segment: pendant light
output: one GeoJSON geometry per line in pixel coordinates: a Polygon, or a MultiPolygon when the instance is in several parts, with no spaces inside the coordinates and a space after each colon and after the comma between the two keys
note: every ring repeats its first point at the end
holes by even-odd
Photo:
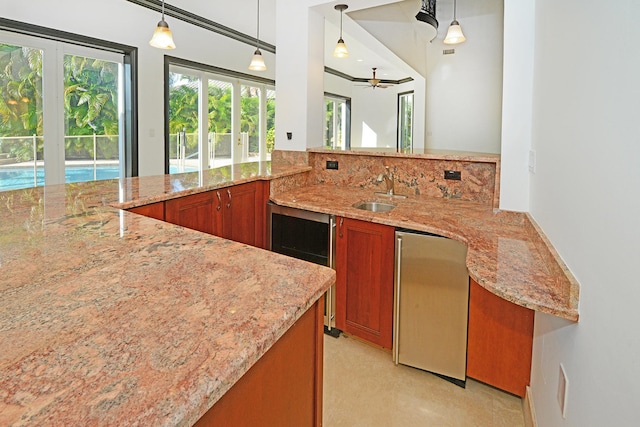
{"type": "Polygon", "coordinates": [[[459,23],[456,18],[456,0],[454,0],[454,17],[448,29],[446,37],[444,41],[445,44],[458,44],[464,42],[466,38],[463,33],[459,23]]]}
{"type": "Polygon", "coordinates": [[[334,57],[341,58],[345,58],[349,56],[346,46],[342,37],[343,15],[343,11],[347,9],[349,5],[343,4],[335,5],[334,9],[340,11],[340,36],[333,54],[334,57]]]}
{"type": "Polygon", "coordinates": [[[255,71],[264,71],[267,69],[261,52],[259,46],[260,40],[259,42],[260,35],[259,31],[260,13],[260,2],[261,1],[257,0],[257,46],[248,69],[255,71]]]}
{"type": "Polygon", "coordinates": [[[172,33],[168,25],[164,19],[164,0],[162,2],[162,12],[161,19],[158,23],[152,38],[149,43],[151,46],[162,49],[175,49],[176,47],[172,37],[172,33]]]}

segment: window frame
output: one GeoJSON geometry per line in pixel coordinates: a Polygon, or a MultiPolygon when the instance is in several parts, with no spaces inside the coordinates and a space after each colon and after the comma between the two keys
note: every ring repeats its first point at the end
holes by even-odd
{"type": "MultiPolygon", "coordinates": [[[[325,92],[324,95],[325,110],[324,108],[325,119],[326,121],[326,104],[327,100],[339,101],[344,102],[345,106],[346,119],[344,124],[345,142],[345,147],[342,148],[342,150],[349,150],[351,147],[351,98],[336,94],[325,92]]],[[[323,146],[326,146],[326,133],[323,137],[323,146]]],[[[335,121],[335,114],[334,119],[335,121]]]]}
{"type": "Polygon", "coordinates": [[[397,93],[398,100],[397,105],[397,130],[396,134],[397,138],[396,145],[396,151],[400,153],[405,153],[402,146],[401,135],[401,108],[402,98],[408,95],[412,95],[411,122],[411,143],[409,148],[411,153],[413,150],[413,129],[415,106],[415,95],[413,90],[409,91],[397,93]]]}
{"type": "MultiPolygon", "coordinates": [[[[164,129],[165,151],[165,175],[170,173],[170,133],[169,100],[170,94],[169,79],[170,73],[176,70],[201,76],[201,85],[203,77],[210,78],[231,83],[234,88],[234,107],[239,110],[239,105],[236,106],[235,93],[240,93],[240,87],[244,85],[256,86],[262,90],[260,114],[260,138],[266,148],[267,119],[266,114],[267,90],[276,90],[276,82],[273,80],[235,71],[171,56],[165,54],[164,61],[164,129]]],[[[240,116],[232,112],[232,131],[234,135],[239,132],[240,116]]],[[[204,162],[208,157],[208,148],[205,143],[200,149],[201,158],[200,163],[200,169],[204,168],[204,162]]],[[[232,163],[237,163],[237,154],[232,150],[232,163]]],[[[259,160],[264,161],[266,154],[261,150],[259,160]]],[[[199,136],[202,142],[203,126],[200,124],[199,136]]],[[[200,107],[202,108],[208,100],[200,100],[200,107]]],[[[239,104],[239,97],[237,103],[239,104]]]]}
{"type": "Polygon", "coordinates": [[[121,163],[121,169],[126,177],[138,176],[138,127],[137,122],[138,100],[138,49],[135,47],[72,33],[4,18],[0,18],[0,28],[5,31],[46,40],[64,43],[70,45],[83,47],[122,55],[123,75],[123,88],[124,112],[122,132],[123,144],[121,163]]]}

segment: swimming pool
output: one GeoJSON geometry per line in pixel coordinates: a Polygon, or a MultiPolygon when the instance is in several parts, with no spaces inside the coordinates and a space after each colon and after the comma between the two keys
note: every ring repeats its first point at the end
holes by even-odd
{"type": "MultiPolygon", "coordinates": [[[[0,168],[0,191],[12,190],[24,188],[34,187],[34,169],[31,167],[13,167],[9,168],[0,168]]],[[[94,181],[94,169],[93,165],[75,166],[66,165],[65,170],[65,182],[68,183],[94,181]]],[[[116,165],[96,165],[96,180],[104,180],[108,179],[119,178],[119,167],[116,165]]],[[[36,178],[37,186],[44,186],[44,167],[37,167],[36,178]]],[[[170,165],[170,173],[174,173],[178,172],[178,166],[170,165]]],[[[185,172],[196,171],[194,170],[185,170],[185,172]]]]}

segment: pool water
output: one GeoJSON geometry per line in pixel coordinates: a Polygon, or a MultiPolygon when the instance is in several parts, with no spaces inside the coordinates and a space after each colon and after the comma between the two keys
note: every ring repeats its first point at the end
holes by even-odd
{"type": "MultiPolygon", "coordinates": [[[[33,168],[16,167],[12,168],[0,168],[0,191],[12,190],[33,187],[34,185],[34,172],[33,168]]],[[[94,166],[66,166],[65,171],[65,182],[68,183],[94,181],[94,166]]],[[[108,179],[119,178],[119,167],[116,165],[98,165],[96,168],[96,180],[104,180],[108,179]]],[[[44,185],[44,167],[38,167],[36,175],[37,185],[40,186],[44,185]]],[[[178,170],[177,166],[170,166],[170,173],[176,173],[178,170]]]]}

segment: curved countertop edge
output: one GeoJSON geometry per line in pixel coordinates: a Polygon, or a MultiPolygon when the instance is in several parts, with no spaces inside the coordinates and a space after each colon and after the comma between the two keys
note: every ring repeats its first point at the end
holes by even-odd
{"type": "MultiPolygon", "coordinates": [[[[542,294],[552,293],[544,287],[553,287],[558,281],[562,286],[562,294],[568,294],[568,303],[564,304],[547,303],[525,295],[519,295],[508,287],[499,284],[482,271],[487,255],[478,244],[478,240],[490,240],[500,236],[493,236],[476,228],[469,232],[462,230],[448,229],[444,226],[409,220],[404,217],[394,218],[392,212],[376,213],[355,209],[350,204],[338,203],[328,206],[326,202],[331,198],[321,184],[311,186],[322,194],[323,202],[314,202],[314,197],[305,197],[304,190],[298,189],[270,197],[273,202],[280,205],[330,214],[392,226],[437,234],[457,240],[467,245],[468,249],[466,264],[471,278],[484,288],[504,299],[520,306],[575,322],[579,320],[578,304],[579,300],[579,284],[560,257],[540,228],[528,213],[505,211],[490,209],[494,218],[501,215],[508,216],[507,222],[519,222],[518,232],[527,236],[527,243],[531,243],[549,271],[546,283],[535,283],[542,294]]],[[[373,198],[365,196],[372,191],[351,187],[348,191],[354,202],[373,198]]],[[[471,202],[459,202],[437,199],[436,203],[454,203],[458,207],[467,205],[471,209],[487,209],[486,205],[481,207],[471,202]]],[[[340,191],[338,186],[329,190],[334,194],[340,191]]],[[[394,203],[400,205],[403,199],[395,199],[394,203]]],[[[372,197],[386,199],[385,195],[372,197]]],[[[423,202],[429,200],[422,197],[423,202]]],[[[409,200],[416,197],[410,196],[409,200]]]]}

